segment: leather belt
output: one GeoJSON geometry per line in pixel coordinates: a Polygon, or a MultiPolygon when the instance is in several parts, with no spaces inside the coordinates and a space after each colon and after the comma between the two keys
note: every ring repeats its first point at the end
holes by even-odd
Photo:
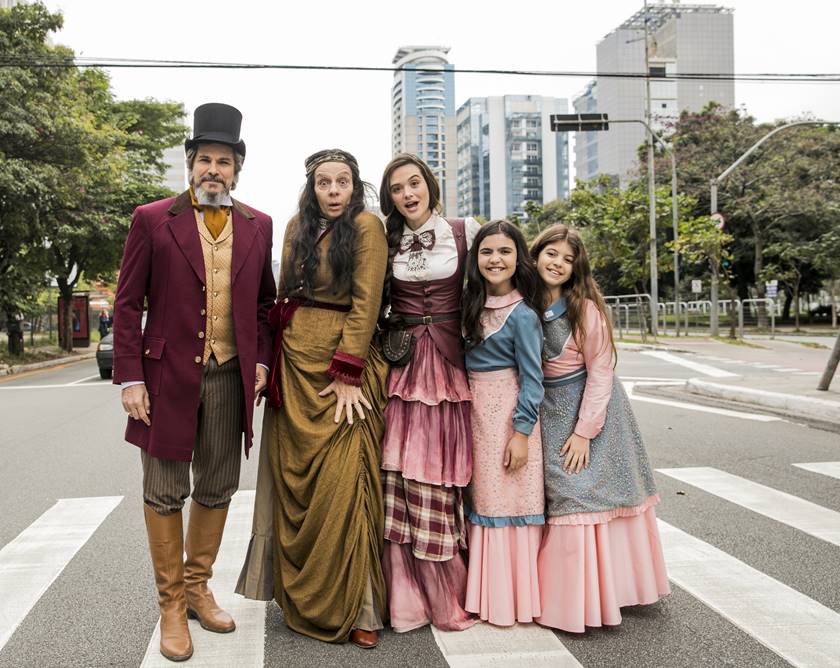
{"type": "Polygon", "coordinates": [[[428,325],[440,322],[456,320],[460,320],[460,313],[451,313],[447,314],[427,314],[422,316],[402,315],[401,316],[403,322],[408,325],[428,325]]]}

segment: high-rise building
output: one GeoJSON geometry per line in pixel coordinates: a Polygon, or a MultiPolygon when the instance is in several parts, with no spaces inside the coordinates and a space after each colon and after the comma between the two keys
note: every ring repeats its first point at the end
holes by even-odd
{"type": "Polygon", "coordinates": [[[392,90],[392,154],[406,152],[415,154],[426,162],[439,181],[444,212],[453,215],[457,206],[456,191],[457,163],[453,65],[449,64],[446,57],[450,47],[440,46],[404,46],[399,49],[393,59],[394,66],[402,69],[395,72],[392,90]]]}
{"type": "Polygon", "coordinates": [[[489,220],[515,215],[526,219],[525,203],[529,201],[544,203],[568,197],[569,161],[567,134],[551,132],[550,115],[569,111],[567,99],[537,96],[510,95],[504,96],[468,99],[459,109],[457,114],[458,132],[458,216],[480,215],[489,220]]]}
{"type": "MultiPolygon", "coordinates": [[[[575,158],[575,178],[584,181],[588,181],[598,176],[598,146],[599,132],[593,131],[576,133],[575,158]]],[[[573,109],[576,114],[598,113],[597,81],[591,80],[586,86],[582,92],[572,100],[573,109]]]]}
{"type": "MultiPolygon", "coordinates": [[[[611,119],[644,119],[646,110],[646,87],[644,78],[609,77],[607,73],[639,73],[645,71],[645,19],[648,25],[648,64],[651,77],[651,113],[654,129],[662,129],[684,110],[699,111],[712,100],[730,108],[734,106],[734,82],[729,80],[667,78],[675,74],[732,74],[734,70],[734,43],[733,10],[718,5],[674,3],[648,4],[647,13],[641,9],[597,43],[597,96],[584,94],[576,100],[576,105],[589,106],[590,99],[597,99],[597,113],[607,113],[611,119]]],[[[579,133],[576,142],[576,167],[589,164],[584,153],[591,149],[593,141],[597,144],[597,174],[610,174],[624,184],[636,166],[638,148],[645,141],[646,131],[640,123],[613,124],[595,139],[588,140],[579,133]]],[[[585,168],[578,178],[590,178],[596,174],[585,168]]]]}
{"type": "Polygon", "coordinates": [[[163,178],[163,185],[176,193],[182,193],[188,186],[188,178],[187,169],[183,144],[178,145],[165,149],[163,157],[166,167],[166,171],[163,178]]]}

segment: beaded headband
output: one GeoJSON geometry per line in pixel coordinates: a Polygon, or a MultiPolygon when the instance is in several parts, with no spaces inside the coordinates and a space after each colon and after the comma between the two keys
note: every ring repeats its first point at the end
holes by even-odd
{"type": "Polygon", "coordinates": [[[328,162],[340,162],[356,166],[358,168],[357,162],[353,156],[342,151],[336,150],[332,150],[325,153],[316,154],[305,161],[306,176],[309,177],[319,165],[328,162]]]}

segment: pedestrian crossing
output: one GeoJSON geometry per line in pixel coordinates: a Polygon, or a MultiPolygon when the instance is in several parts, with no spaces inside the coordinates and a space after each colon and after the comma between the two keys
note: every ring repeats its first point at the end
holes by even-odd
{"type": "Polygon", "coordinates": [[[122,500],[121,496],[63,499],[57,502],[19,535],[0,550],[0,638],[1,651],[17,627],[70,561],[122,500]]]}
{"type": "MultiPolygon", "coordinates": [[[[658,520],[669,577],[675,585],[740,630],[793,666],[840,666],[840,613],[782,581],[761,571],[668,521],[658,520]]],[[[33,607],[95,533],[112,529],[105,520],[123,500],[121,496],[60,500],[0,550],[0,651],[33,607]]],[[[249,540],[254,490],[242,490],[233,497],[222,547],[214,569],[213,589],[219,602],[237,621],[237,631],[231,634],[205,633],[190,621],[195,651],[190,666],[267,666],[285,663],[281,657],[266,656],[266,604],[236,596],[233,591],[249,540]]],[[[591,647],[587,648],[587,660],[575,656],[564,643],[564,635],[533,624],[503,629],[480,623],[468,631],[457,633],[430,630],[430,640],[451,668],[495,666],[538,668],[553,666],[572,668],[593,665],[591,647]]],[[[788,493],[712,467],[658,468],[658,473],[726,501],[747,512],[753,512],[825,542],[830,550],[840,549],[840,513],[788,493]]],[[[791,463],[803,475],[812,475],[816,484],[833,484],[840,476],[840,461],[791,463]]],[[[150,629],[146,652],[140,665],[147,667],[172,665],[158,653],[159,628],[150,629]]],[[[708,521],[709,535],[714,535],[720,519],[710,513],[708,521]]],[[[387,634],[384,643],[401,643],[401,635],[387,634]]],[[[317,664],[318,644],[312,641],[312,662],[317,664]]],[[[757,536],[744,535],[743,540],[755,540],[757,536]]],[[[299,665],[308,665],[302,656],[299,665]]]]}

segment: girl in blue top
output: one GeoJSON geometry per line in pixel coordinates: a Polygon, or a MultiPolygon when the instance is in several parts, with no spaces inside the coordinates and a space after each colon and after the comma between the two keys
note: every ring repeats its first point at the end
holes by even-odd
{"type": "Polygon", "coordinates": [[[485,224],[476,236],[467,261],[467,283],[462,303],[463,325],[466,342],[466,362],[472,395],[473,473],[470,488],[469,537],[470,550],[465,609],[494,624],[508,627],[516,622],[529,622],[541,615],[537,563],[544,519],[542,453],[538,417],[543,395],[541,359],[543,338],[540,317],[538,278],[521,231],[510,222],[501,220],[485,224]]]}

